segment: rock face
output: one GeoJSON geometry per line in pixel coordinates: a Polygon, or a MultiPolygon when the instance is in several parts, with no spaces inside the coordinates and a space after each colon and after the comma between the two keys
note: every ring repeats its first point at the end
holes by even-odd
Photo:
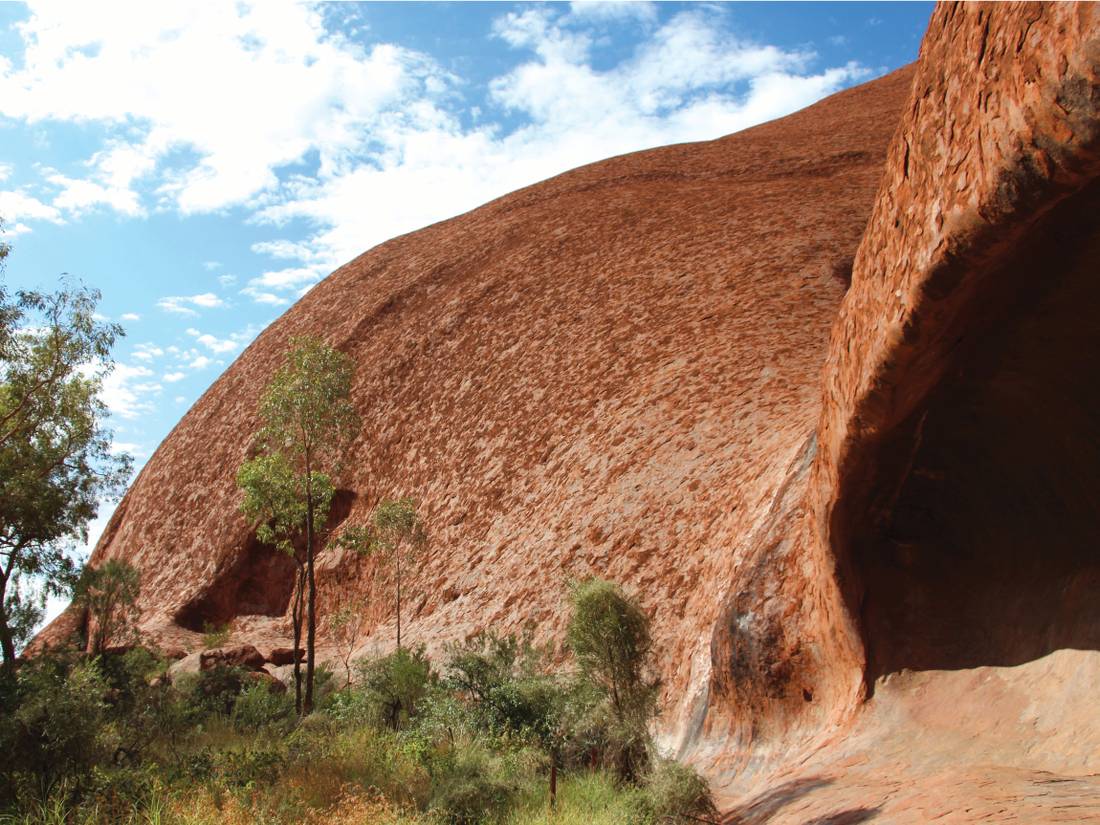
{"type": "MultiPolygon", "coordinates": [[[[258,397],[294,334],[320,334],[359,365],[353,395],[364,421],[332,519],[362,522],[382,496],[413,495],[433,533],[403,618],[405,637],[434,646],[488,626],[507,631],[532,622],[543,639],[561,635],[563,581],[592,572],[624,583],[654,615],[664,688],[663,740],[710,774],[735,822],[965,821],[1083,821],[1100,815],[1100,734],[1088,689],[1100,676],[1100,447],[1098,223],[1100,212],[1100,14],[1094,5],[939,5],[915,65],[780,120],[718,140],[627,155],[576,170],[374,249],[333,273],[267,330],[199,401],[150,460],[108,526],[94,558],[126,557],[142,569],[142,631],[163,643],[195,648],[203,624],[233,621],[233,644],[287,645],[291,570],[238,517],[234,473],[244,457],[258,397]]],[[[372,562],[333,553],[321,565],[321,609],[362,599],[366,653],[394,643],[389,588],[372,562]]]]}
{"type": "MultiPolygon", "coordinates": [[[[507,632],[532,621],[543,638],[560,634],[565,580],[594,572],[624,582],[654,612],[668,694],[670,732],[701,702],[710,673],[710,632],[739,564],[739,546],[768,509],[792,462],[804,461],[819,411],[819,372],[854,254],[872,206],[888,144],[912,78],[907,69],[788,118],[713,142],[664,148],[587,166],[371,250],[321,282],[259,338],[192,408],[144,468],[105,531],[95,558],[126,557],[142,569],[142,630],[163,642],[194,647],[205,624],[234,623],[230,644],[288,645],[286,610],[293,570],[258,541],[240,515],[234,477],[257,427],[256,401],[295,334],[321,335],[357,362],[354,397],[365,426],[349,457],[335,518],[361,523],[382,496],[411,495],[420,502],[433,537],[403,612],[405,639],[437,644],[491,625],[507,632]]],[[[365,650],[393,645],[392,591],[372,562],[333,553],[320,565],[321,610],[351,597],[364,599],[365,650]]]]}

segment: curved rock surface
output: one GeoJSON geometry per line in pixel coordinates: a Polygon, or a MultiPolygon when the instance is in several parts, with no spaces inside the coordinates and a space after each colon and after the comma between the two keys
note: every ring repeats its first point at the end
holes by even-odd
{"type": "MultiPolygon", "coordinates": [[[[1100,679],[1100,447],[1098,221],[1100,198],[1100,14],[1094,5],[943,5],[935,11],[917,64],[782,119],[718,140],[627,155],[579,169],[375,248],[333,273],[265,332],[188,413],[142,471],[105,532],[93,560],[123,556],[142,568],[142,630],[164,644],[194,649],[204,622],[233,621],[233,644],[286,645],[290,573],[239,518],[233,478],[255,429],[255,402],[294,334],[320,334],[357,362],[354,396],[365,426],[352,454],[335,518],[361,522],[381,496],[414,495],[433,532],[403,623],[403,636],[435,646],[491,625],[505,631],[532,623],[541,638],[560,637],[564,580],[593,572],[623,582],[654,615],[664,685],[663,741],[709,772],[734,822],[1085,821],[1100,817],[1100,734],[1089,689],[1100,679]]],[[[334,553],[321,566],[321,607],[363,599],[364,653],[393,645],[388,587],[372,562],[334,553]]],[[[81,618],[70,614],[43,634],[52,639],[81,618]]]]}

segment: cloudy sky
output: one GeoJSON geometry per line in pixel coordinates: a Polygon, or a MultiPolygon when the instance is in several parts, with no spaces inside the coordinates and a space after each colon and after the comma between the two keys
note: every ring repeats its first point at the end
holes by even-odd
{"type": "Polygon", "coordinates": [[[714,138],[793,111],[829,94],[913,61],[931,10],[931,4],[447,4],[157,3],[136,1],[0,4],[0,218],[13,249],[6,276],[9,287],[53,287],[64,272],[104,291],[103,313],[128,329],[106,390],[118,443],[142,463],[187,408],[263,327],[337,265],[388,238],[460,213],[509,191],[606,156],[670,143],[714,138]]]}

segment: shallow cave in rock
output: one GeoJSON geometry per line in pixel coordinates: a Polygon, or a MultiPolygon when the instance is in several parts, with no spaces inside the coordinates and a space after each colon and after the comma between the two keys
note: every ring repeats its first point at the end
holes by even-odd
{"type": "Polygon", "coordinates": [[[261,542],[251,531],[245,539],[233,565],[220,573],[205,589],[177,612],[176,621],[181,626],[194,631],[202,631],[208,626],[222,626],[238,616],[249,615],[279,616],[285,614],[294,586],[295,563],[287,554],[261,542]]]}
{"type": "MultiPolygon", "coordinates": [[[[296,564],[288,554],[260,541],[252,530],[243,539],[232,564],[220,572],[206,588],[176,612],[176,624],[194,631],[202,631],[208,626],[222,626],[240,615],[281,616],[286,613],[294,588],[296,564]]],[[[356,499],[354,491],[339,489],[335,494],[326,528],[331,531],[347,518],[356,499]]]]}
{"type": "Polygon", "coordinates": [[[986,279],[958,329],[964,330],[939,381],[919,406],[862,458],[863,491],[850,497],[840,525],[854,582],[850,605],[861,623],[867,654],[867,682],[896,671],[1018,665],[1062,648],[1100,649],[1100,225],[1100,189],[1095,185],[1057,210],[986,279]]]}

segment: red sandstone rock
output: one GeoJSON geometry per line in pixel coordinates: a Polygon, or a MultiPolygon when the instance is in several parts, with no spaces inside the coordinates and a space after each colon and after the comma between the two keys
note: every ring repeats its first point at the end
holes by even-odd
{"type": "MultiPolygon", "coordinates": [[[[204,622],[234,621],[234,638],[285,646],[290,562],[258,545],[238,517],[233,476],[256,426],[255,401],[293,334],[321,334],[358,363],[354,393],[365,427],[353,451],[335,517],[361,523],[381,496],[416,496],[432,529],[433,545],[412,586],[423,606],[406,617],[408,638],[437,646],[489,626],[508,631],[533,620],[547,638],[562,631],[561,581],[594,572],[624,582],[653,614],[666,696],[661,736],[709,773],[736,822],[1090,821],[1100,809],[1100,733],[1090,689],[1100,678],[1096,492],[1100,490],[1096,375],[1100,191],[1100,14],[1094,5],[949,5],[937,6],[917,65],[782,119],[717,141],[652,150],[587,166],[373,249],[322,282],[258,339],[192,409],[148,463],[104,533],[95,558],[125,557],[143,569],[142,630],[152,638],[193,645],[204,622]]],[[[322,611],[350,592],[367,600],[365,653],[393,645],[388,593],[372,561],[333,553],[320,569],[322,611]]]]}
{"type": "MultiPolygon", "coordinates": [[[[291,647],[275,647],[269,649],[264,655],[265,661],[277,666],[289,665],[294,663],[295,659],[295,649],[291,647]]],[[[305,655],[305,650],[301,648],[297,648],[297,657],[299,661],[304,661],[305,655]]]]}
{"type": "Polygon", "coordinates": [[[252,645],[248,644],[230,648],[223,648],[204,651],[200,658],[202,670],[208,670],[219,666],[244,668],[250,670],[258,670],[262,668],[265,662],[264,656],[252,645]]]}
{"type": "MultiPolygon", "coordinates": [[[[233,622],[234,641],[286,646],[291,633],[285,614],[294,572],[287,558],[258,545],[239,515],[235,472],[256,429],[256,401],[294,334],[321,334],[358,363],[353,393],[365,426],[349,457],[337,510],[351,524],[364,522],[380,497],[407,494],[419,500],[434,540],[408,591],[419,615],[405,614],[407,639],[434,647],[491,626],[507,633],[532,621],[545,639],[562,631],[564,583],[571,576],[599,574],[621,581],[653,611],[668,701],[664,716],[669,731],[682,736],[707,687],[711,629],[739,563],[740,548],[818,420],[817,380],[830,326],[846,287],[843,277],[872,206],[890,136],[911,80],[905,70],[781,120],[709,143],[674,146],[603,161],[507,196],[465,215],[383,244],[332,274],[268,329],[204,395],[147,463],[104,532],[96,557],[124,556],[142,570],[142,631],[163,644],[196,645],[203,625],[233,622]]],[[[394,630],[389,586],[372,560],[334,552],[318,569],[322,614],[349,592],[366,601],[364,651],[390,649],[394,630]]]]}

